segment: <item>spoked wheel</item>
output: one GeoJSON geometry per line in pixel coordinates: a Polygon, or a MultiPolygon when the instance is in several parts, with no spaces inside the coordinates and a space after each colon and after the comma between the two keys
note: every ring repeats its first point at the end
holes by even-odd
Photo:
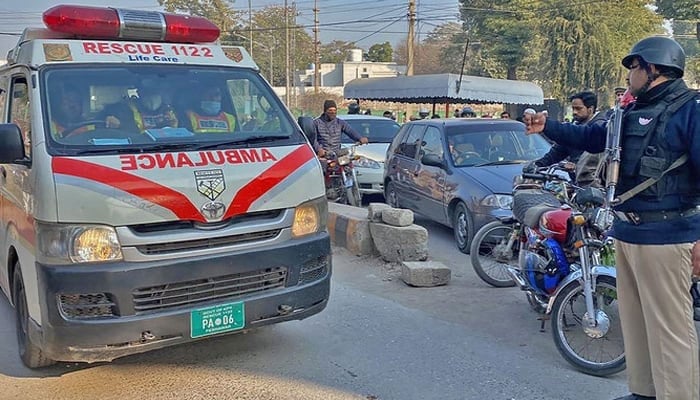
{"type": "Polygon", "coordinates": [[[347,204],[352,206],[359,207],[361,204],[361,196],[359,190],[358,184],[356,182],[350,187],[346,188],[346,190],[347,204]]]}
{"type": "Polygon", "coordinates": [[[513,232],[513,225],[506,225],[497,220],[482,227],[475,235],[471,245],[470,257],[472,266],[477,275],[487,283],[495,287],[513,287],[515,283],[507,271],[507,265],[513,265],[517,264],[518,254],[518,243],[516,240],[509,246],[508,242],[513,232]]]}
{"type": "Polygon", "coordinates": [[[619,372],[625,369],[625,361],[624,348],[617,301],[616,280],[608,276],[599,276],[593,297],[596,314],[595,319],[597,324],[593,327],[588,327],[583,321],[587,318],[585,300],[583,289],[579,281],[573,282],[564,288],[554,303],[551,317],[553,338],[560,353],[568,362],[581,372],[596,376],[608,376],[619,372]]]}

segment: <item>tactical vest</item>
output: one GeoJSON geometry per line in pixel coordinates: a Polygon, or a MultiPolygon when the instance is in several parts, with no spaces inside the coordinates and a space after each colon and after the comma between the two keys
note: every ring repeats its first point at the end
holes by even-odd
{"type": "MultiPolygon", "coordinates": [[[[658,178],[670,165],[684,154],[686,150],[674,150],[670,149],[666,136],[665,128],[669,118],[683,105],[697,96],[696,92],[688,89],[682,81],[678,80],[670,85],[664,98],[655,104],[639,109],[632,107],[626,111],[623,121],[623,132],[621,144],[622,149],[619,182],[616,192],[622,194],[649,178],[658,178]]],[[[680,167],[669,172],[654,184],[634,197],[653,202],[660,202],[665,196],[676,195],[680,198],[696,197],[700,191],[700,183],[693,180],[689,168],[680,167]]],[[[696,204],[692,199],[688,205],[696,204]]]]}

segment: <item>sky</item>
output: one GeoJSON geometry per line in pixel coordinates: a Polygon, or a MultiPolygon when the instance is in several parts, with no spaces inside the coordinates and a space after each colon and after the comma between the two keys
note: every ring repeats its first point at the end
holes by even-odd
{"type": "MultiPolygon", "coordinates": [[[[406,38],[408,29],[407,17],[408,0],[318,0],[320,32],[320,43],[328,43],[334,40],[353,41],[366,50],[375,43],[389,42],[394,46],[406,38]]],[[[5,0],[0,3],[0,59],[4,59],[9,49],[14,47],[20,34],[25,27],[43,27],[42,16],[43,11],[58,4],[77,4],[146,10],[160,10],[157,0],[5,0]]],[[[416,31],[419,38],[441,24],[450,21],[457,21],[458,9],[458,1],[416,0],[418,21],[416,31]]],[[[300,14],[296,23],[309,27],[308,31],[312,35],[314,0],[287,0],[288,5],[295,3],[300,14]]],[[[253,12],[269,5],[283,6],[285,0],[234,0],[233,9],[248,11],[250,3],[253,12]]]]}

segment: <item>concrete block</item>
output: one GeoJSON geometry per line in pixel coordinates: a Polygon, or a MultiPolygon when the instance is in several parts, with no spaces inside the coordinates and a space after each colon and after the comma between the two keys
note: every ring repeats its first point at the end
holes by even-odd
{"type": "Polygon", "coordinates": [[[375,254],[373,243],[369,227],[369,222],[366,217],[366,211],[362,208],[334,203],[329,203],[328,224],[328,230],[332,241],[335,245],[346,248],[353,254],[358,256],[375,254]]]}
{"type": "Polygon", "coordinates": [[[406,209],[389,208],[389,209],[382,210],[381,214],[382,222],[383,222],[389,225],[400,227],[404,227],[412,225],[414,221],[414,216],[413,211],[406,209]]]}
{"type": "Polygon", "coordinates": [[[407,285],[419,287],[430,287],[444,285],[449,283],[451,276],[451,270],[439,261],[426,261],[422,262],[403,262],[402,265],[401,278],[407,285]]]}
{"type": "Polygon", "coordinates": [[[415,224],[404,227],[393,226],[382,223],[369,222],[369,227],[374,246],[385,261],[393,262],[412,261],[419,261],[426,260],[428,256],[428,231],[423,227],[415,224]]]}
{"type": "Polygon", "coordinates": [[[367,208],[368,212],[368,219],[372,222],[382,222],[382,211],[386,209],[392,209],[392,207],[387,204],[383,203],[369,203],[367,208]]]}

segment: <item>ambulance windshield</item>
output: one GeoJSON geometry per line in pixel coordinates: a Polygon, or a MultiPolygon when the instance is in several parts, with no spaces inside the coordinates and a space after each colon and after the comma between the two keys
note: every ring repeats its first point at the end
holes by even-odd
{"type": "Polygon", "coordinates": [[[215,67],[195,67],[138,65],[125,67],[103,66],[77,67],[50,67],[43,70],[44,108],[49,152],[57,154],[82,154],[92,152],[123,152],[148,150],[149,145],[164,151],[170,146],[174,149],[214,148],[263,142],[267,145],[303,143],[304,138],[295,126],[289,114],[267,84],[252,70],[215,67]]]}

